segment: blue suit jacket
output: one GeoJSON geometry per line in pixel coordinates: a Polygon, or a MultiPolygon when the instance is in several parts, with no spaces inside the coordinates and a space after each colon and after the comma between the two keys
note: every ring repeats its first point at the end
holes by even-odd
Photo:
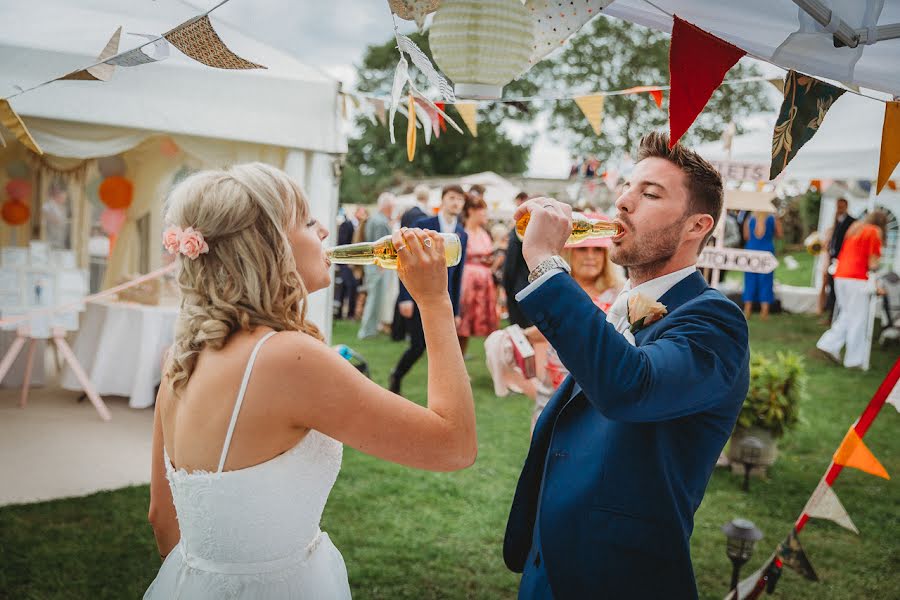
{"type": "Polygon", "coordinates": [[[537,422],[510,513],[504,544],[504,560],[511,571],[522,572],[531,547],[535,524],[539,523],[540,554],[553,596],[556,600],[591,598],[619,599],[693,598],[697,596],[689,549],[694,514],[700,504],[719,453],[731,433],[749,386],[748,326],[739,308],[694,273],[675,285],[661,299],[669,314],[635,334],[637,347],[631,346],[568,275],[556,274],[519,303],[556,350],[571,374],[547,405],[537,422]]]}
{"type": "MultiPolygon", "coordinates": [[[[459,315],[459,306],[462,284],[462,274],[465,262],[467,239],[467,235],[462,225],[458,221],[456,227],[456,232],[461,241],[462,253],[460,263],[453,267],[448,267],[448,291],[452,303],[454,315],[459,315]]],[[[417,221],[414,226],[418,228],[431,230],[441,232],[439,218],[436,216],[417,221]]],[[[401,281],[398,302],[411,301],[412,299],[409,293],[401,281]]]]}

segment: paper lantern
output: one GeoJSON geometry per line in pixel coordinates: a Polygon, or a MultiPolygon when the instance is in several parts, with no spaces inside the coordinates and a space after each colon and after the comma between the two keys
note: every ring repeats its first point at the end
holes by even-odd
{"type": "Polygon", "coordinates": [[[10,199],[28,201],[31,195],[31,184],[28,180],[22,179],[10,179],[6,185],[6,192],[10,199]]]}
{"type": "Polygon", "coordinates": [[[0,210],[4,222],[13,226],[18,226],[27,223],[30,218],[30,208],[24,203],[17,199],[13,199],[5,202],[0,210]]]}
{"type": "Polygon", "coordinates": [[[444,0],[434,18],[430,32],[429,41],[435,62],[454,83],[456,96],[479,99],[497,99],[501,97],[503,86],[527,70],[534,39],[534,29],[528,11],[520,0],[485,0],[478,2],[463,0],[444,0]]]}
{"type": "Polygon", "coordinates": [[[99,219],[102,230],[109,235],[115,235],[119,233],[126,219],[126,211],[119,209],[106,209],[101,214],[99,219]]]}
{"type": "Polygon", "coordinates": [[[97,160],[98,168],[102,176],[107,177],[120,176],[125,174],[126,170],[126,165],[124,159],[119,155],[103,157],[97,160]]]}
{"type": "Polygon", "coordinates": [[[105,179],[101,183],[98,191],[101,202],[111,209],[126,209],[131,205],[133,197],[133,186],[131,182],[123,177],[119,176],[112,176],[105,179]]]}

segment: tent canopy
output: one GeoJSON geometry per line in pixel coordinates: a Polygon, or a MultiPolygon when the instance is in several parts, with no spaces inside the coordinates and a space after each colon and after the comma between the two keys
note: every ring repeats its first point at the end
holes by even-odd
{"type": "MultiPolygon", "coordinates": [[[[847,92],[835,102],[815,136],[805,144],[784,170],[783,180],[833,179],[857,179],[874,180],[877,176],[884,115],[884,103],[847,92]]],[[[719,140],[699,145],[696,149],[708,161],[730,161],[770,165],[773,130],[775,119],[773,115],[769,127],[733,137],[730,155],[719,140]]]]}
{"type": "MultiPolygon", "coordinates": [[[[616,0],[602,13],[667,32],[671,31],[673,14],[743,49],[751,55],[784,68],[900,96],[900,39],[885,40],[855,48],[834,48],[832,35],[789,0],[655,0],[651,3],[644,0],[616,0]]],[[[830,0],[825,3],[853,29],[865,29],[871,26],[900,23],[900,2],[877,0],[830,0]]]]}
{"type": "MultiPolygon", "coordinates": [[[[269,67],[265,70],[233,71],[216,69],[197,63],[171,46],[171,55],[164,61],[132,67],[117,67],[111,81],[58,81],[10,100],[22,117],[34,117],[152,132],[172,133],[330,153],[346,152],[346,143],[340,132],[337,96],[339,83],[291,57],[216,21],[215,11],[210,16],[220,37],[236,54],[269,67]]],[[[17,91],[92,64],[115,30],[123,25],[120,52],[133,48],[146,40],[128,33],[161,34],[203,11],[179,0],[157,0],[151,3],[125,3],[108,0],[43,0],[39,2],[0,0],[0,11],[7,26],[0,31],[0,98],[17,91]]],[[[37,128],[38,142],[54,143],[37,128]]],[[[66,156],[86,158],[70,147],[66,156]]]]}

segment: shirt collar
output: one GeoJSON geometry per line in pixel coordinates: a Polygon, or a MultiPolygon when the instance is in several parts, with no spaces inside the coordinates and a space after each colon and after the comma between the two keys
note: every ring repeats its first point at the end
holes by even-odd
{"type": "Polygon", "coordinates": [[[677,271],[652,279],[632,288],[632,283],[629,279],[623,288],[623,292],[636,292],[648,297],[653,301],[657,301],[660,298],[673,287],[687,277],[694,273],[697,269],[696,265],[694,264],[677,271]]]}
{"type": "Polygon", "coordinates": [[[455,231],[458,219],[454,219],[451,221],[446,221],[442,212],[438,212],[438,216],[440,227],[442,233],[451,233],[455,231]]]}

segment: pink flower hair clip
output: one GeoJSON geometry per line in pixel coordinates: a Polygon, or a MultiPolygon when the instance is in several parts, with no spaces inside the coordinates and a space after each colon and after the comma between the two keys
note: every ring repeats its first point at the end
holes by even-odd
{"type": "Polygon", "coordinates": [[[177,226],[170,226],[164,231],[163,238],[163,245],[170,254],[180,253],[192,260],[198,258],[200,254],[205,254],[209,252],[209,247],[201,232],[197,231],[193,227],[189,227],[183,230],[177,226]]]}

